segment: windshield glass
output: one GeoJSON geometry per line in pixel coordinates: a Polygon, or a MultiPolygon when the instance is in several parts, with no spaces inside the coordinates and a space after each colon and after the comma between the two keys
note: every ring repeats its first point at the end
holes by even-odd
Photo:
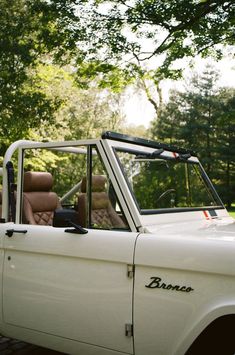
{"type": "Polygon", "coordinates": [[[116,153],[126,179],[138,206],[141,211],[163,209],[171,209],[200,208],[221,206],[221,202],[210,184],[207,180],[198,162],[189,161],[187,156],[185,159],[178,159],[173,156],[154,156],[154,154],[138,152],[127,150],[116,149],[116,153]]]}

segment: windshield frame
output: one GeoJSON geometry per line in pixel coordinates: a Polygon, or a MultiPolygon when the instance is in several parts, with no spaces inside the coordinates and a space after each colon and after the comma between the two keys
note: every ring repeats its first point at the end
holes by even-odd
{"type": "MultiPolygon", "coordinates": [[[[213,198],[213,200],[218,201],[218,205],[209,206],[191,207],[175,207],[167,208],[145,209],[141,209],[133,190],[129,180],[124,170],[123,165],[119,159],[118,152],[136,153],[144,155],[146,152],[146,155],[151,154],[147,150],[143,150],[144,146],[140,147],[142,149],[130,148],[118,146],[112,146],[112,149],[127,185],[139,214],[144,216],[145,215],[163,214],[170,213],[186,212],[197,211],[202,211],[219,209],[223,209],[225,208],[223,203],[216,191],[213,185],[200,162],[196,157],[192,156],[184,161],[189,164],[194,164],[198,165],[201,173],[201,176],[204,182],[206,187],[210,192],[213,198]]],[[[161,153],[161,158],[166,161],[169,160],[177,159],[176,155],[171,156],[165,155],[171,151],[165,150],[161,153]]]]}

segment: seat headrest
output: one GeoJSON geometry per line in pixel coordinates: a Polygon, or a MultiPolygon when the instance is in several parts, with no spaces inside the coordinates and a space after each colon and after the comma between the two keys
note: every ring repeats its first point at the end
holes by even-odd
{"type": "Polygon", "coordinates": [[[101,192],[99,193],[93,193],[92,196],[92,210],[107,209],[109,206],[109,200],[107,194],[105,192],[101,192]]]}
{"type": "Polygon", "coordinates": [[[24,173],[24,192],[42,191],[46,192],[50,191],[53,185],[53,178],[51,174],[47,172],[31,172],[29,171],[24,173]]]}
{"type": "MultiPolygon", "coordinates": [[[[107,180],[105,176],[99,175],[95,175],[93,176],[92,177],[92,192],[101,192],[105,191],[105,185],[107,180]]],[[[86,193],[86,186],[87,180],[85,176],[82,180],[81,187],[81,191],[82,193],[86,193]]]]}

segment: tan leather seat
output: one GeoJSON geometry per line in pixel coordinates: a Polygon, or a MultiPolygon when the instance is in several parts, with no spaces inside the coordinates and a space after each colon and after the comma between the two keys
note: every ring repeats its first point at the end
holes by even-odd
{"type": "Polygon", "coordinates": [[[55,209],[61,208],[61,203],[60,205],[59,199],[56,193],[51,191],[53,184],[53,178],[51,174],[47,172],[28,172],[30,171],[24,173],[24,182],[23,205],[23,223],[37,225],[52,225],[53,218],[55,209]]]}
{"type": "MultiPolygon", "coordinates": [[[[106,177],[99,175],[95,176],[92,176],[92,192],[91,215],[91,222],[92,226],[99,228],[105,229],[122,228],[126,228],[126,226],[122,220],[116,212],[112,206],[108,196],[105,191],[106,177]]],[[[78,197],[78,208],[79,224],[84,227],[87,227],[86,214],[87,199],[86,188],[86,178],[82,178],[81,193],[78,197]]]]}

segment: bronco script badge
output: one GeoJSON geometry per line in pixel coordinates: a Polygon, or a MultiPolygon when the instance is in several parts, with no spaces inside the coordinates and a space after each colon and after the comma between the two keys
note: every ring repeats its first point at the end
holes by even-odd
{"type": "Polygon", "coordinates": [[[186,292],[188,293],[192,291],[194,291],[194,289],[188,286],[184,286],[168,284],[164,283],[161,278],[157,277],[152,277],[149,279],[153,280],[147,285],[145,285],[145,287],[153,289],[153,288],[157,288],[162,289],[174,291],[186,292]]]}

